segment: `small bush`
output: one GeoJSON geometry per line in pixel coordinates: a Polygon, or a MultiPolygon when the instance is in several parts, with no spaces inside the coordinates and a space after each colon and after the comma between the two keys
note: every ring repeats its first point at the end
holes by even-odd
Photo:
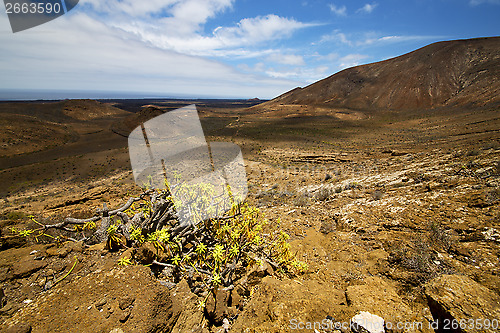
{"type": "Polygon", "coordinates": [[[466,155],[469,156],[478,156],[480,153],[481,152],[477,149],[473,149],[469,151],[468,151],[466,155]]]}
{"type": "Polygon", "coordinates": [[[345,186],[344,190],[358,189],[363,187],[359,184],[360,183],[355,182],[351,182],[345,186]]]}
{"type": "Polygon", "coordinates": [[[326,187],[321,187],[317,193],[316,192],[315,198],[320,201],[322,201],[326,200],[330,198],[334,192],[332,188],[326,187]]]}
{"type": "Polygon", "coordinates": [[[452,245],[453,241],[451,236],[442,225],[438,222],[433,221],[429,223],[429,242],[435,246],[444,250],[448,252],[452,245]]]}
{"type": "Polygon", "coordinates": [[[409,278],[408,283],[415,285],[421,285],[434,278],[442,274],[453,274],[454,270],[436,256],[436,252],[430,247],[428,243],[420,239],[415,239],[408,246],[404,246],[392,253],[389,259],[390,263],[399,265],[403,269],[413,272],[415,274],[409,278]]]}
{"type": "Polygon", "coordinates": [[[305,206],[309,205],[311,201],[309,197],[305,194],[304,193],[300,193],[295,197],[294,201],[294,205],[299,206],[305,206]]]}
{"type": "Polygon", "coordinates": [[[378,190],[374,191],[371,194],[372,199],[376,201],[382,199],[382,198],[384,195],[384,193],[378,190]]]}
{"type": "Polygon", "coordinates": [[[6,214],[6,218],[11,221],[15,221],[22,220],[26,218],[26,214],[22,213],[24,212],[16,211],[11,211],[6,214]]]}
{"type": "Polygon", "coordinates": [[[414,284],[422,284],[437,276],[437,270],[433,261],[433,253],[427,243],[417,240],[407,247],[403,247],[392,254],[388,262],[399,264],[398,265],[405,269],[416,273],[414,278],[415,278],[414,284]]]}

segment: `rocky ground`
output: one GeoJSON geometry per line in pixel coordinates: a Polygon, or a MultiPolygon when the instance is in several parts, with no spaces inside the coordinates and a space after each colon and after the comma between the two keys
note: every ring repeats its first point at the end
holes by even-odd
{"type": "MultiPolygon", "coordinates": [[[[139,189],[132,183],[131,171],[114,171],[99,179],[86,182],[56,182],[15,193],[1,200],[2,225],[0,261],[0,311],[3,332],[288,332],[296,330],[307,332],[361,331],[367,323],[382,323],[382,330],[371,327],[370,332],[433,332],[438,321],[440,328],[461,324],[464,332],[498,331],[500,315],[500,148],[498,133],[498,121],[460,127],[458,121],[450,125],[441,118],[397,119],[386,125],[370,128],[370,114],[337,120],[350,125],[349,136],[314,132],[294,140],[266,140],[267,132],[255,132],[253,116],[243,114],[236,121],[228,123],[229,135],[212,135],[213,141],[231,139],[243,148],[249,184],[248,202],[261,210],[276,228],[286,231],[291,237],[292,250],[309,265],[307,272],[298,276],[282,276],[266,265],[249,268],[238,284],[208,299],[205,309],[198,307],[200,297],[192,293],[185,281],[173,285],[164,281],[161,272],[144,265],[119,266],[120,257],[142,258],[144,251],[122,249],[111,253],[101,244],[88,247],[71,241],[59,244],[41,243],[14,235],[10,229],[30,227],[29,214],[54,219],[66,216],[89,216],[105,202],[110,207],[117,207],[139,189]],[[357,325],[346,326],[353,318],[357,325]]],[[[296,128],[292,126],[286,135],[294,135],[296,128]]]]}

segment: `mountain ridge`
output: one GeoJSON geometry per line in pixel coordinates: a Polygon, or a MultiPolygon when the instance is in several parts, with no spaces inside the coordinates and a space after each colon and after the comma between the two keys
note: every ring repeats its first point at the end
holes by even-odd
{"type": "Polygon", "coordinates": [[[490,105],[500,105],[500,36],[437,42],[397,57],[373,63],[348,68],[303,88],[295,88],[261,105],[289,104],[310,105],[345,108],[361,110],[384,109],[403,110],[436,108],[446,106],[461,106],[480,107],[490,105]]]}

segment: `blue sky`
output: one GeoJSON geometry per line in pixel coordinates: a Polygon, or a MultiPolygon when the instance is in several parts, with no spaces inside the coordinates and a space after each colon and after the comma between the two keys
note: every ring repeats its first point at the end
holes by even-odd
{"type": "Polygon", "coordinates": [[[382,60],[403,54],[436,41],[500,35],[500,0],[440,0],[334,1],[312,0],[293,1],[273,0],[80,0],[79,4],[67,15],[35,28],[13,34],[4,10],[0,13],[0,89],[38,89],[131,92],[152,96],[174,96],[178,95],[238,98],[272,98],[298,86],[305,86],[348,67],[382,60]]]}

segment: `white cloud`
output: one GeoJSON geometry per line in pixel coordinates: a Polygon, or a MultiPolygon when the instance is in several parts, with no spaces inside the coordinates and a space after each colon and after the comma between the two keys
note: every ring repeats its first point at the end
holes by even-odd
{"type": "Polygon", "coordinates": [[[334,41],[351,46],[354,44],[347,38],[346,34],[343,33],[338,30],[336,30],[330,34],[324,35],[321,37],[320,42],[321,43],[327,42],[334,41]]]}
{"type": "Polygon", "coordinates": [[[480,5],[484,3],[492,4],[496,5],[500,5],[500,0],[470,0],[469,3],[471,6],[475,6],[480,5]]]}
{"type": "Polygon", "coordinates": [[[347,10],[346,6],[337,6],[334,4],[329,4],[329,7],[332,12],[339,16],[346,16],[347,14],[347,10]]]}
{"type": "Polygon", "coordinates": [[[360,8],[355,12],[360,13],[370,13],[379,5],[376,3],[372,3],[370,4],[368,3],[363,6],[363,7],[360,8]]]}
{"type": "Polygon", "coordinates": [[[360,54],[349,54],[345,56],[340,58],[338,62],[338,68],[343,69],[359,65],[362,61],[368,58],[369,58],[369,56],[360,54]]]}
{"type": "Polygon", "coordinates": [[[382,36],[374,32],[367,32],[362,35],[350,34],[348,35],[335,29],[332,33],[322,36],[319,43],[331,42],[331,41],[346,45],[350,47],[356,47],[376,45],[382,44],[397,43],[412,41],[429,40],[433,40],[446,38],[446,36],[417,35],[396,35],[382,36]]]}
{"type": "Polygon", "coordinates": [[[339,58],[339,54],[337,53],[330,53],[325,56],[325,59],[330,61],[337,60],[339,58]]]}
{"type": "Polygon", "coordinates": [[[301,55],[287,54],[276,53],[271,55],[266,59],[269,61],[285,65],[300,66],[304,66],[305,64],[304,58],[301,55]]]}
{"type": "Polygon", "coordinates": [[[234,0],[151,0],[144,2],[133,0],[80,0],[80,9],[39,27],[16,34],[11,34],[6,14],[0,15],[0,29],[4,29],[5,33],[0,32],[0,42],[2,53],[0,89],[62,89],[116,91],[129,91],[171,94],[198,94],[231,97],[250,97],[271,98],[304,82],[299,75],[267,75],[265,63],[259,62],[252,66],[232,66],[206,57],[217,57],[230,60],[250,58],[273,60],[281,66],[305,66],[304,58],[286,50],[266,48],[270,42],[290,37],[297,30],[319,25],[315,23],[306,23],[272,14],[263,16],[244,18],[230,26],[220,26],[207,34],[204,29],[208,20],[232,8],[234,0]]]}
{"type": "Polygon", "coordinates": [[[272,14],[265,16],[261,16],[254,18],[247,18],[240,21],[235,27],[221,28],[215,33],[215,37],[225,45],[242,45],[255,44],[266,41],[270,41],[281,38],[290,36],[296,30],[307,27],[313,26],[316,24],[308,24],[296,21],[296,20],[282,17],[272,14]]]}
{"type": "Polygon", "coordinates": [[[109,0],[105,1],[97,0],[80,0],[79,6],[87,6],[86,9],[90,8],[98,13],[111,15],[115,17],[122,15],[127,15],[133,17],[150,17],[151,15],[164,12],[180,20],[184,20],[198,23],[202,23],[208,18],[219,12],[232,7],[233,0],[150,0],[146,1],[126,0],[109,0]]]}
{"type": "Polygon", "coordinates": [[[4,31],[0,35],[0,45],[2,45],[2,61],[0,65],[1,76],[0,89],[48,89],[120,91],[132,91],[148,93],[204,95],[235,97],[250,97],[271,98],[301,83],[294,81],[267,77],[261,74],[252,73],[244,74],[230,66],[220,62],[145,45],[143,41],[125,33],[79,11],[71,15],[66,15],[37,28],[14,34],[6,30],[10,29],[6,16],[0,16],[0,26],[4,31]]]}
{"type": "Polygon", "coordinates": [[[271,14],[269,15],[242,19],[235,26],[229,27],[218,27],[213,31],[211,36],[205,36],[199,33],[187,33],[182,35],[170,34],[168,29],[158,29],[158,24],[152,24],[144,22],[140,24],[121,23],[114,25],[118,28],[137,37],[141,40],[161,49],[167,49],[182,53],[193,55],[208,56],[233,56],[237,53],[242,53],[238,48],[246,48],[242,55],[248,57],[248,52],[249,46],[254,46],[279,39],[290,37],[297,30],[318,25],[313,23],[305,23],[271,14]]]}
{"type": "Polygon", "coordinates": [[[330,75],[329,71],[329,67],[324,65],[305,69],[304,67],[298,68],[294,68],[280,69],[270,68],[266,70],[266,74],[271,77],[275,78],[284,79],[300,79],[308,83],[312,83],[324,78],[328,75],[330,75]]]}
{"type": "Polygon", "coordinates": [[[442,36],[410,35],[391,35],[393,36],[371,37],[366,37],[365,39],[356,41],[356,45],[361,46],[366,45],[379,44],[398,43],[411,41],[430,40],[434,40],[439,39],[446,38],[446,36],[442,36]]]}

